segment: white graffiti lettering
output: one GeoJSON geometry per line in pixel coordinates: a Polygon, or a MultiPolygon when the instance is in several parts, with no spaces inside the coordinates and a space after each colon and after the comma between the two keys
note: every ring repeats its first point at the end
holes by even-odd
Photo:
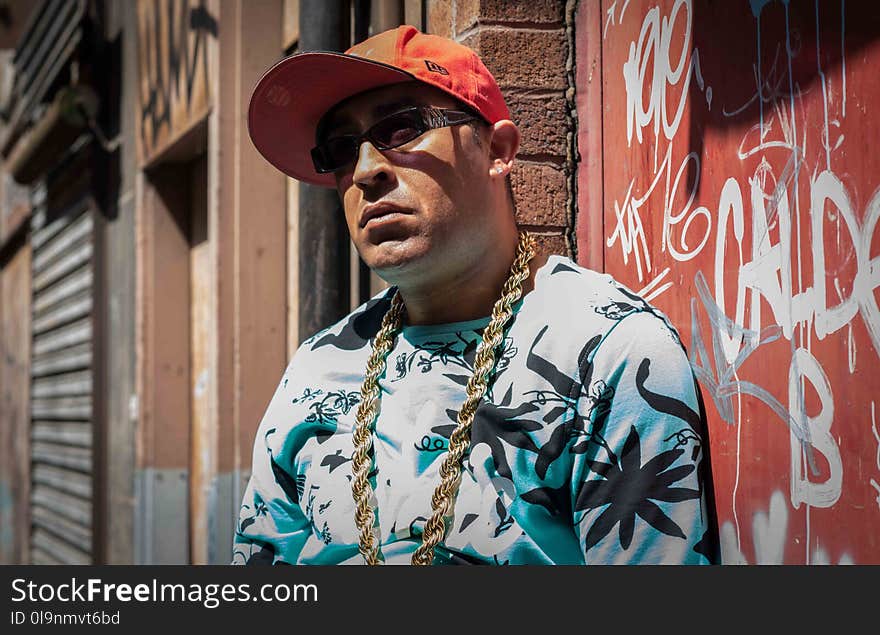
{"type": "Polygon", "coordinates": [[[641,196],[633,197],[635,179],[631,180],[622,203],[614,200],[614,209],[616,217],[616,227],[605,243],[610,248],[620,241],[624,264],[628,264],[630,253],[634,255],[639,282],[643,280],[642,260],[647,271],[651,272],[651,258],[641,217],[641,210],[651,198],[661,180],[665,176],[662,193],[663,219],[661,239],[661,252],[668,252],[673,259],[682,262],[696,257],[708,242],[711,233],[712,219],[709,211],[704,205],[691,209],[698,189],[701,162],[698,153],[690,152],[680,164],[673,180],[671,159],[674,145],[670,143],[658,170],[646,191],[641,196]],[[685,194],[686,200],[679,210],[674,209],[674,201],[683,177],[691,161],[695,169],[696,178],[685,194]],[[697,223],[699,242],[691,248],[688,244],[688,237],[691,232],[693,223],[700,218],[703,223],[697,223]],[[681,225],[681,235],[675,241],[675,231],[681,225]]]}
{"type": "MultiPolygon", "coordinates": [[[[872,429],[873,435],[877,443],[876,464],[878,471],[880,471],[880,434],[876,425],[875,414],[875,404],[872,400],[871,407],[872,429]]],[[[873,477],[869,482],[872,487],[877,491],[876,501],[880,509],[880,485],[873,477]]]]}
{"type": "MultiPolygon", "coordinates": [[[[818,338],[822,339],[847,325],[860,312],[876,350],[880,355],[880,311],[873,291],[880,285],[880,256],[870,258],[871,243],[880,215],[880,189],[874,194],[866,209],[864,226],[860,228],[848,195],[838,177],[829,171],[822,171],[811,183],[811,201],[813,285],[795,294],[792,289],[792,255],[790,209],[784,180],[776,185],[772,194],[765,192],[759,169],[750,181],[752,212],[752,260],[742,263],[742,248],[744,224],[742,195],[735,179],[728,179],[720,195],[715,260],[715,300],[719,307],[725,309],[724,276],[727,241],[727,226],[731,217],[734,224],[734,235],[740,256],[734,322],[743,327],[747,290],[751,290],[750,316],[752,331],[761,329],[761,299],[766,300],[773,314],[774,323],[780,325],[785,339],[791,339],[795,324],[812,321],[818,338]],[[825,205],[830,202],[843,220],[856,254],[857,267],[849,295],[833,306],[827,305],[824,235],[825,205]],[[767,217],[776,219],[779,241],[772,243],[767,217]],[[774,201],[774,210],[764,207],[767,200],[774,201]]],[[[722,340],[722,347],[728,362],[732,361],[739,352],[741,339],[727,333],[722,340]]]]}
{"type": "MultiPolygon", "coordinates": [[[[788,524],[788,511],[783,494],[779,491],[774,491],[770,498],[768,512],[759,511],[754,514],[752,521],[753,542],[754,546],[754,564],[769,565],[776,565],[783,564],[787,528],[788,524]]],[[[721,540],[722,560],[723,564],[749,564],[747,559],[740,549],[735,529],[732,523],[726,521],[721,528],[721,540]]]]}
{"type": "MultiPolygon", "coordinates": [[[[630,146],[634,132],[639,144],[643,142],[642,129],[653,123],[655,138],[659,138],[661,123],[665,139],[670,140],[675,136],[682,119],[692,75],[696,78],[699,88],[706,89],[700,69],[698,51],[690,49],[692,21],[692,0],[677,0],[668,16],[661,19],[659,6],[648,11],[643,21],[638,40],[630,43],[629,56],[623,67],[627,108],[627,141],[630,146]],[[681,9],[686,10],[681,52],[673,67],[670,52],[672,36],[681,9]],[[677,106],[667,103],[667,86],[676,87],[681,82],[677,106]],[[649,79],[646,72],[653,59],[653,74],[649,79]],[[648,91],[647,107],[644,93],[647,87],[648,91]],[[651,80],[646,88],[646,79],[651,80]]],[[[707,90],[707,101],[711,106],[711,92],[707,90]]]]}
{"type": "Polygon", "coordinates": [[[789,374],[789,408],[793,418],[801,423],[800,427],[807,432],[809,444],[805,443],[792,432],[790,436],[791,457],[790,492],[792,505],[797,510],[803,502],[815,507],[832,507],[841,495],[843,465],[838,445],[830,433],[834,415],[834,402],[829,379],[817,360],[805,348],[797,348],[793,354],[789,374]],[[827,460],[829,471],[828,478],[820,484],[809,479],[804,461],[804,454],[818,450],[827,460]],[[803,378],[816,390],[821,406],[818,414],[811,416],[806,413],[803,378]]]}

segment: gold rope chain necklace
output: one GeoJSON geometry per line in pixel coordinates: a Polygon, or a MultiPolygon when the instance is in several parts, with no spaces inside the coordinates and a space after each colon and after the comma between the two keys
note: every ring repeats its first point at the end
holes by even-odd
{"type": "MultiPolygon", "coordinates": [[[[456,427],[450,436],[449,449],[440,467],[441,481],[432,495],[432,515],[425,525],[421,543],[412,556],[412,565],[431,565],[435,547],[444,539],[447,528],[446,522],[461,479],[462,460],[470,442],[470,430],[476,410],[486,391],[489,377],[496,364],[496,350],[503,340],[503,329],[512,316],[512,306],[522,296],[522,284],[530,275],[529,263],[536,253],[535,239],[527,232],[520,232],[516,256],[504,285],[500,299],[494,305],[490,322],[485,328],[475,355],[474,371],[466,386],[466,398],[458,414],[456,427]]],[[[384,316],[367,363],[366,375],[360,391],[361,401],[357,410],[354,437],[355,449],[352,458],[352,491],[356,506],[355,519],[359,532],[359,551],[368,565],[382,564],[375,532],[375,513],[369,502],[374,493],[368,477],[371,470],[371,455],[373,444],[373,431],[380,400],[379,378],[385,371],[387,357],[394,346],[394,338],[401,328],[403,303],[398,290],[392,298],[391,306],[384,316]]]]}

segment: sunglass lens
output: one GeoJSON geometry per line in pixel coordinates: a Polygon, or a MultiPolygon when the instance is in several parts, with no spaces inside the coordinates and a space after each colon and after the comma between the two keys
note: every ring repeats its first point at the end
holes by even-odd
{"type": "Polygon", "coordinates": [[[327,140],[320,148],[322,168],[328,171],[334,171],[354,161],[357,155],[357,148],[353,138],[349,137],[341,137],[327,140]]]}
{"type": "Polygon", "coordinates": [[[409,142],[424,133],[427,129],[421,116],[418,112],[405,112],[392,115],[380,121],[374,125],[370,132],[373,141],[386,149],[394,148],[409,142]]]}
{"type": "MultiPolygon", "coordinates": [[[[395,148],[413,140],[427,131],[430,127],[423,119],[421,112],[414,110],[401,112],[391,115],[373,125],[365,137],[379,149],[384,150],[395,148]]],[[[359,149],[358,137],[353,136],[344,136],[329,139],[311,151],[316,171],[324,173],[338,170],[356,161],[359,149]]]]}

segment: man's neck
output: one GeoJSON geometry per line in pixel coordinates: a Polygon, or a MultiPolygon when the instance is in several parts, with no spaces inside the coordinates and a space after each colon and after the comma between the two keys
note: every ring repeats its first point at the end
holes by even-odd
{"type": "MultiPolygon", "coordinates": [[[[406,308],[405,321],[406,325],[427,325],[451,323],[483,318],[490,315],[496,302],[500,299],[504,283],[509,276],[515,254],[514,250],[509,256],[498,258],[493,261],[485,260],[479,261],[473,266],[446,280],[426,285],[414,285],[400,284],[399,289],[406,308]]],[[[530,276],[522,283],[522,297],[534,288],[536,271],[547,261],[547,256],[538,254],[530,261],[530,276]]]]}

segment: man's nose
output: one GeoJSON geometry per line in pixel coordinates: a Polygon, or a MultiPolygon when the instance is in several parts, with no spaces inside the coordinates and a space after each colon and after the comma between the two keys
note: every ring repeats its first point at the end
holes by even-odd
{"type": "Polygon", "coordinates": [[[385,182],[390,181],[394,178],[393,167],[386,156],[376,148],[370,141],[364,140],[359,146],[357,159],[354,167],[353,180],[356,184],[362,187],[368,187],[385,182]]]}

